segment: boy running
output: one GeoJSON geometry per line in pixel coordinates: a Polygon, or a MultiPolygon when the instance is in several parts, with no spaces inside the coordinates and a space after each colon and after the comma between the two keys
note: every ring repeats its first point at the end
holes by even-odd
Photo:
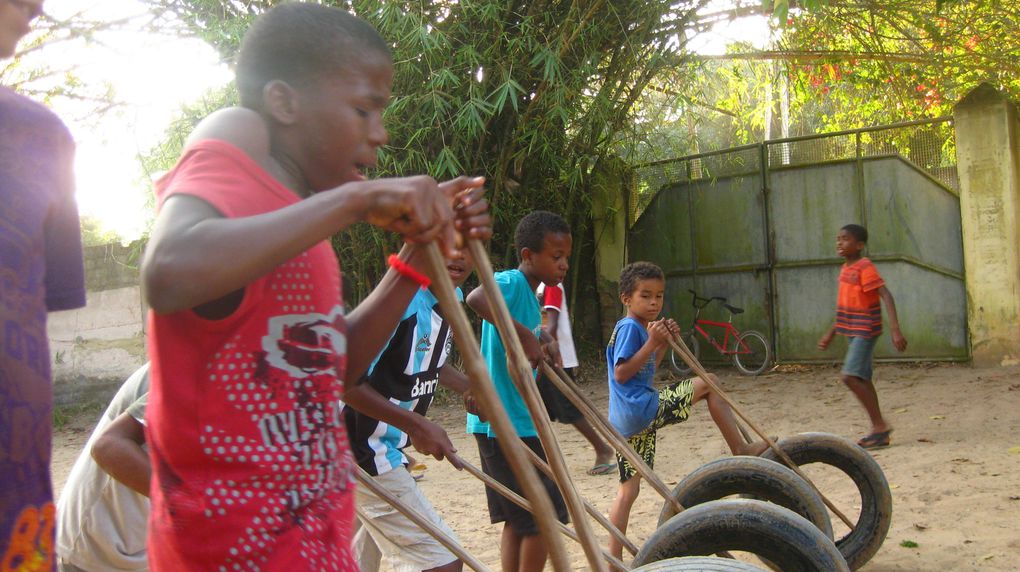
{"type": "Polygon", "coordinates": [[[872,262],[861,254],[868,240],[867,228],[859,225],[850,224],[841,228],[837,236],[837,253],[846,260],[840,271],[837,299],[836,321],[817,343],[820,350],[826,350],[836,333],[848,337],[848,348],[841,373],[843,383],[851,390],[867,412],[871,423],[871,432],[858,441],[858,445],[867,449],[886,447],[890,444],[891,427],[882,415],[876,389],[872,381],[874,347],[882,331],[881,305],[884,301],[889,318],[893,345],[900,352],[906,351],[907,341],[901,332],[894,298],[872,262]]]}
{"type": "MultiPolygon", "coordinates": [[[[446,362],[452,347],[452,331],[439,310],[437,299],[430,290],[420,290],[411,301],[393,335],[362,381],[345,393],[343,415],[356,463],[380,484],[446,532],[451,538],[457,538],[418,487],[408,468],[410,461],[403,449],[409,444],[440,458],[456,451],[443,428],[425,418],[438,383],[462,394],[468,394],[468,379],[446,362]]],[[[462,562],[434,538],[369,490],[359,487],[356,493],[358,508],[371,519],[363,523],[354,540],[361,571],[368,572],[380,569],[369,543],[377,545],[381,557],[393,570],[404,571],[456,572],[462,569],[462,562]]],[[[464,255],[449,258],[447,268],[459,299],[463,299],[460,286],[472,271],[472,265],[464,255]]]]}
{"type": "Polygon", "coordinates": [[[341,10],[316,4],[284,3],[261,15],[244,36],[236,67],[241,106],[212,114],[196,127],[177,165],[156,184],[160,208],[141,269],[150,313],[151,388],[147,412],[147,431],[153,475],[148,547],[151,570],[355,570],[350,533],[353,514],[353,464],[339,409],[345,379],[358,379],[384,344],[419,285],[410,273],[390,270],[366,301],[344,316],[339,265],[328,238],[360,220],[394,231],[415,242],[440,238],[448,254],[454,253],[455,228],[479,239],[489,235],[487,205],[479,198],[482,179],[460,179],[438,185],[428,176],[366,181],[360,170],[375,165],[377,152],[388,140],[381,116],[390,98],[393,70],[388,44],[369,24],[341,10]]]}
{"type": "MultiPolygon", "coordinates": [[[[515,231],[515,247],[520,260],[519,268],[495,273],[495,279],[513,319],[516,332],[533,367],[537,366],[547,353],[556,358],[555,342],[545,339],[545,345],[538,340],[542,336],[541,313],[535,291],[539,284],[556,285],[562,281],[567,271],[572,242],[569,225],[559,216],[545,211],[535,211],[522,218],[515,231]]],[[[468,295],[467,303],[484,321],[482,326],[481,349],[498,395],[518,435],[527,446],[545,461],[545,455],[530,414],[508,371],[506,349],[493,322],[494,314],[483,288],[477,288],[468,295]]],[[[488,488],[486,493],[491,523],[504,523],[501,535],[501,563],[503,572],[540,572],[544,568],[548,553],[548,548],[531,514],[488,488]]],[[[467,431],[476,437],[483,471],[520,495],[522,491],[496,439],[514,436],[496,436],[489,424],[470,413],[467,419],[467,431]]],[[[560,521],[566,523],[568,516],[563,499],[554,481],[540,472],[540,477],[552,501],[560,521]]]]}
{"type": "MultiPolygon", "coordinates": [[[[682,380],[659,391],[653,387],[653,375],[664,355],[670,338],[679,335],[679,326],[671,319],[657,319],[662,309],[665,287],[664,275],[659,267],[647,262],[634,262],[622,270],[619,282],[620,298],[628,314],[616,324],[607,348],[609,394],[609,420],[650,468],[654,466],[657,428],[686,421],[695,402],[706,400],[711,415],[733,455],[760,455],[768,446],[763,442],[745,444],[730,408],[700,377],[682,380]]],[[[617,495],[610,509],[609,519],[621,532],[626,533],[631,509],[640,491],[640,479],[635,468],[618,454],[620,484],[617,495]]],[[[609,547],[611,553],[618,558],[622,557],[622,545],[615,537],[611,537],[609,547]]]]}

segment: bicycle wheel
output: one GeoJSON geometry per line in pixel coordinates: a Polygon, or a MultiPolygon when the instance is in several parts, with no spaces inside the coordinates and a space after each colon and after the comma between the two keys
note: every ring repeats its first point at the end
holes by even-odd
{"type": "MultiPolygon", "coordinates": [[[[670,350],[669,361],[672,371],[681,376],[686,376],[691,374],[693,368],[684,361],[681,356],[671,349],[670,350]]],[[[694,331],[683,333],[682,338],[687,347],[696,358],[700,359],[700,345],[694,331]]]]}
{"type": "Polygon", "coordinates": [[[741,372],[746,375],[756,376],[765,371],[771,363],[771,349],[764,335],[756,331],[748,330],[740,334],[739,338],[735,341],[731,350],[735,352],[732,356],[734,366],[741,372]]]}

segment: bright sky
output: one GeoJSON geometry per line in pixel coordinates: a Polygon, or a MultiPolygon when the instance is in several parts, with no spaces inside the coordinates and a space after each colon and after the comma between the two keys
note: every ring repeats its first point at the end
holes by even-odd
{"type": "MultiPolygon", "coordinates": [[[[76,167],[77,197],[81,214],[95,217],[127,241],[139,237],[151,215],[146,204],[151,189],[137,159],[158,143],[165,128],[183,103],[196,100],[209,89],[228,83],[233,76],[212,48],[198,40],[184,40],[135,31],[119,31],[99,35],[97,43],[90,45],[69,43],[44,50],[46,59],[77,63],[75,71],[86,84],[108,82],[113,86],[115,98],[127,104],[99,118],[82,118],[74,103],[54,102],[54,109],[67,123],[77,143],[76,167]]],[[[65,18],[75,11],[87,10],[91,17],[111,20],[144,13],[145,7],[134,0],[46,0],[45,11],[57,18],[65,18]]]]}
{"type": "MultiPolygon", "coordinates": [[[[77,142],[76,174],[78,203],[81,214],[98,218],[105,227],[116,232],[126,241],[139,237],[152,215],[146,205],[151,187],[136,158],[158,143],[175,112],[185,103],[197,100],[204,92],[230,82],[232,75],[213,49],[200,41],[158,36],[139,31],[117,31],[98,36],[99,42],[91,45],[72,43],[42,50],[49,61],[72,62],[77,64],[76,72],[85,83],[111,83],[117,99],[126,105],[99,118],[77,119],[81,114],[73,103],[55,103],[55,111],[65,119],[77,142]]],[[[760,46],[767,44],[770,35],[765,18],[752,17],[716,26],[712,33],[699,35],[689,46],[701,54],[724,54],[726,44],[735,41],[750,41],[760,46]]],[[[145,13],[145,6],[135,0],[46,0],[45,11],[58,18],[65,18],[75,11],[87,11],[93,18],[114,19],[145,13]]],[[[724,8],[730,3],[726,0],[717,0],[713,9],[724,8]]]]}

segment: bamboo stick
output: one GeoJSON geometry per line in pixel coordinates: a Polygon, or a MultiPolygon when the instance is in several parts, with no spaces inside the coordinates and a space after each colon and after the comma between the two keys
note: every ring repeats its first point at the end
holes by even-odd
{"type": "MultiPolygon", "coordinates": [[[[466,551],[457,541],[450,537],[430,520],[406,505],[395,495],[379,484],[364,470],[364,469],[357,467],[356,477],[360,484],[385,501],[399,512],[428,533],[450,551],[466,565],[479,572],[493,572],[489,568],[466,551]]],[[[358,514],[364,525],[371,526],[382,534],[381,530],[375,528],[370,519],[358,509],[358,514]]]]}
{"type": "MultiPolygon", "coordinates": [[[[603,528],[613,536],[633,555],[637,553],[638,547],[631,541],[596,508],[589,502],[585,499],[581,498],[587,513],[603,526],[603,528]]],[[[548,464],[529,448],[525,447],[526,452],[534,465],[549,477],[555,479],[548,464]]]]}
{"type": "MultiPolygon", "coordinates": [[[[449,322],[454,335],[454,340],[463,359],[465,370],[473,393],[488,420],[500,435],[515,435],[515,430],[496,392],[485,363],[480,353],[478,341],[461,305],[456,298],[453,285],[447,272],[445,260],[434,242],[424,246],[428,271],[432,280],[432,291],[436,296],[445,319],[449,322]]],[[[521,449],[524,445],[517,439],[497,439],[499,444],[525,494],[536,508],[533,514],[540,532],[546,540],[552,565],[557,572],[571,571],[570,559],[560,536],[557,532],[555,513],[551,500],[534,469],[521,449]]]]}
{"type": "MultiPolygon", "coordinates": [[[[458,457],[458,461],[463,465],[466,470],[502,496],[523,509],[533,513],[531,503],[501,483],[497,481],[467,461],[462,458],[458,457]]],[[[600,549],[603,556],[615,570],[625,571],[629,570],[623,562],[613,556],[606,549],[600,549]]],[[[576,532],[557,520],[556,522],[561,533],[576,541],[580,541],[576,532]]],[[[527,447],[523,446],[526,450],[531,451],[527,447]]]]}
{"type": "Polygon", "coordinates": [[[593,403],[575,387],[573,383],[568,381],[569,377],[562,369],[543,363],[543,372],[564,395],[577,407],[596,430],[623,456],[663,499],[672,504],[677,513],[681,512],[685,509],[674,496],[672,491],[634,450],[623,435],[619,433],[597,409],[593,403]]]}
{"type": "Polygon", "coordinates": [[[855,530],[855,524],[827,498],[809,478],[802,472],[798,466],[774,441],[743,413],[741,409],[711,378],[705,369],[687,347],[681,336],[670,336],[669,342],[673,349],[711,389],[728,404],[735,414],[749,426],[754,433],[761,437],[783,462],[789,466],[794,472],[808,483],[821,497],[826,506],[844,522],[851,530],[855,530]]]}
{"type": "MultiPolygon", "coordinates": [[[[596,538],[587,519],[551,426],[546,410],[536,386],[532,369],[525,356],[524,349],[513,325],[513,320],[495,280],[493,270],[487,253],[479,240],[470,239],[468,245],[476,266],[478,277],[487,297],[494,322],[507,353],[509,372],[530,413],[569,513],[573,521],[591,569],[600,572],[607,572],[596,538]]],[[[515,435],[517,432],[507,433],[499,432],[498,435],[515,435]]]]}

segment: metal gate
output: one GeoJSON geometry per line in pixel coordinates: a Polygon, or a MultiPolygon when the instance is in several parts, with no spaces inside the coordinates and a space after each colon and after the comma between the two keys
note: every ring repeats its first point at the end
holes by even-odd
{"type": "MultiPolygon", "coordinates": [[[[637,166],[637,189],[631,195],[632,224],[628,234],[628,259],[655,261],[667,274],[667,313],[686,327],[693,317],[688,288],[705,295],[726,297],[747,311],[733,320],[740,329],[756,329],[768,335],[780,361],[828,361],[841,355],[843,347],[835,343],[826,353],[816,350],[816,341],[833,322],[840,259],[835,253],[835,237],[840,227],[851,222],[868,226],[870,238],[866,253],[875,263],[895,298],[901,325],[910,344],[906,354],[898,354],[884,335],[875,351],[878,358],[963,360],[969,358],[960,211],[951,118],[945,118],[827,134],[783,139],[637,166]]],[[[728,316],[721,305],[701,317],[726,320],[728,316]]]]}

